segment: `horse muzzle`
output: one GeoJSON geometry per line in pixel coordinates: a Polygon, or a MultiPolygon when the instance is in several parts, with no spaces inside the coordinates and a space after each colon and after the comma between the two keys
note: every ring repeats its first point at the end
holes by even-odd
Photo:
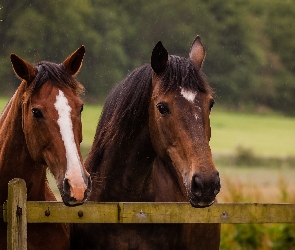
{"type": "Polygon", "coordinates": [[[84,181],[86,185],[84,186],[88,187],[85,189],[85,187],[72,187],[70,184],[68,179],[64,179],[63,184],[63,191],[61,196],[63,201],[66,206],[77,206],[83,204],[86,200],[88,196],[92,189],[92,182],[90,177],[84,181]]]}
{"type": "Polygon", "coordinates": [[[216,196],[219,192],[221,187],[220,182],[219,174],[216,170],[210,177],[211,178],[202,178],[202,177],[199,173],[195,173],[192,178],[191,183],[191,187],[188,196],[190,202],[192,206],[198,208],[202,208],[210,206],[215,202],[216,196]]]}

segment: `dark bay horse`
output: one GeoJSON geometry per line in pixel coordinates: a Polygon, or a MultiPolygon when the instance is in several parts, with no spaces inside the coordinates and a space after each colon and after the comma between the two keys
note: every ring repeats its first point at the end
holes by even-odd
{"type": "MultiPolygon", "coordinates": [[[[85,200],[91,188],[90,176],[84,166],[80,150],[80,144],[82,140],[82,132],[81,113],[83,104],[79,97],[84,88],[74,77],[80,69],[85,52],[85,47],[81,46],[62,63],[40,62],[37,66],[33,66],[16,55],[11,53],[11,62],[16,75],[22,80],[17,90],[2,112],[0,118],[0,200],[1,206],[7,198],[8,188],[8,182],[14,178],[21,178],[25,180],[27,187],[27,200],[32,201],[54,201],[55,197],[49,187],[46,178],[46,167],[50,170],[55,178],[64,203],[70,206],[82,204],[85,200]]],[[[69,249],[69,231],[67,226],[63,224],[28,224],[28,249],[69,249]]],[[[1,219],[0,226],[0,249],[6,249],[6,225],[1,219]]]]}
{"type": "MultiPolygon", "coordinates": [[[[211,135],[209,115],[214,102],[212,96],[213,92],[206,81],[201,69],[205,56],[205,50],[199,37],[196,37],[191,47],[189,58],[184,58],[177,56],[170,56],[160,41],[153,50],[151,58],[151,65],[145,65],[135,70],[114,89],[106,101],[91,150],[85,162],[85,166],[92,176],[93,182],[93,190],[88,200],[104,202],[190,202],[193,207],[200,208],[212,205],[220,189],[220,181],[218,173],[213,162],[209,142],[211,135]]],[[[73,225],[71,233],[71,249],[77,249],[183,249],[219,249],[220,235],[220,224],[89,224],[87,225],[73,225]]]]}

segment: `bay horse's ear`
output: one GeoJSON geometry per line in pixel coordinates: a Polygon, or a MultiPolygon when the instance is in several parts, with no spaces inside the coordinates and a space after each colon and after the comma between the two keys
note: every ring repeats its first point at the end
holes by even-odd
{"type": "Polygon", "coordinates": [[[201,44],[201,39],[198,35],[194,40],[191,46],[190,52],[189,55],[190,59],[200,68],[201,68],[205,58],[206,54],[205,49],[202,43],[201,44]]]}
{"type": "Polygon", "coordinates": [[[35,78],[37,73],[37,69],[31,65],[27,62],[16,55],[15,54],[11,54],[10,57],[13,69],[17,77],[18,77],[22,80],[26,80],[29,83],[35,78]]]}
{"type": "Polygon", "coordinates": [[[160,40],[155,46],[152,52],[151,61],[151,66],[155,73],[158,74],[162,73],[165,69],[167,64],[168,58],[168,52],[164,47],[161,42],[160,40]]]}
{"type": "Polygon", "coordinates": [[[69,73],[73,76],[75,76],[79,71],[82,65],[82,63],[85,53],[85,47],[83,44],[82,46],[70,55],[63,63],[64,66],[69,73]]]}

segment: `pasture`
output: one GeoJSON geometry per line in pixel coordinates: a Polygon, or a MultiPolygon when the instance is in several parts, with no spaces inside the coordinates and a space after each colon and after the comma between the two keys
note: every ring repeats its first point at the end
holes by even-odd
{"type": "Polygon", "coordinates": [[[212,130],[211,147],[213,153],[220,154],[228,154],[233,153],[240,145],[240,147],[252,149],[253,152],[261,156],[273,156],[280,157],[295,156],[295,147],[291,146],[295,136],[295,117],[287,117],[280,115],[266,115],[254,114],[234,113],[222,111],[217,111],[213,110],[211,117],[211,126],[212,130]]]}

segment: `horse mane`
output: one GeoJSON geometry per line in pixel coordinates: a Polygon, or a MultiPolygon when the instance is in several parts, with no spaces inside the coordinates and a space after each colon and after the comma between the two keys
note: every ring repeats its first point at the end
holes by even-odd
{"type": "Polygon", "coordinates": [[[165,70],[162,75],[161,86],[161,90],[164,92],[177,89],[181,87],[186,88],[184,89],[197,92],[208,93],[213,95],[213,90],[208,83],[205,75],[190,59],[173,55],[169,57],[168,64],[165,70]]]}
{"type": "Polygon", "coordinates": [[[45,82],[49,81],[56,86],[61,87],[69,87],[75,91],[78,96],[84,92],[84,87],[66,70],[63,64],[56,64],[51,62],[43,61],[42,61],[37,64],[36,68],[37,70],[37,74],[33,81],[30,85],[30,89],[32,93],[38,90],[45,82]]]}
{"type": "MultiPolygon", "coordinates": [[[[93,145],[87,158],[91,160],[88,163],[88,169],[94,173],[98,164],[102,158],[106,146],[113,142],[118,146],[131,140],[148,122],[148,110],[151,97],[152,87],[152,70],[151,65],[147,64],[134,70],[112,90],[104,106],[96,132],[93,145]]],[[[174,90],[180,87],[184,87],[188,90],[213,94],[213,91],[208,84],[205,76],[199,68],[190,60],[179,56],[170,56],[165,70],[161,76],[161,86],[162,92],[174,90]]]]}

